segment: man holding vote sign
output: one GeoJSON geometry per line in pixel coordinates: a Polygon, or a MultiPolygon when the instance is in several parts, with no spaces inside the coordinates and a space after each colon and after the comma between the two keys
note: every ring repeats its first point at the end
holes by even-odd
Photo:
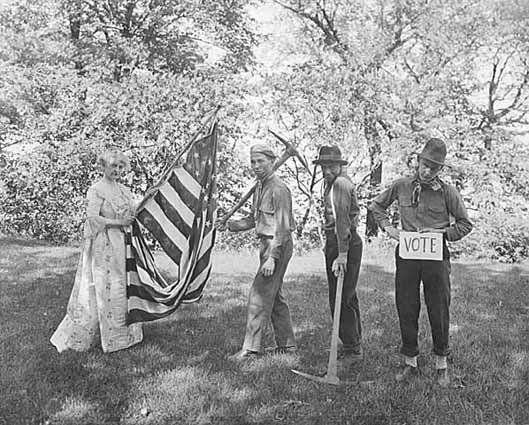
{"type": "Polygon", "coordinates": [[[449,353],[450,260],[446,241],[456,241],[467,235],[472,229],[465,206],[456,188],[440,180],[438,175],[445,164],[446,146],[442,140],[434,138],[428,141],[419,155],[419,162],[416,176],[402,178],[395,181],[373,201],[369,207],[380,226],[392,238],[400,242],[396,250],[396,272],[395,283],[396,301],[402,340],[401,352],[405,361],[404,368],[396,376],[397,381],[403,381],[416,372],[417,368],[418,342],[418,321],[420,309],[420,283],[423,282],[424,297],[426,302],[433,340],[433,350],[436,356],[437,381],[441,385],[446,387],[449,383],[447,368],[447,357],[449,353]],[[401,219],[402,231],[391,225],[387,209],[397,199],[401,219]]]}
{"type": "Polygon", "coordinates": [[[401,258],[406,259],[412,259],[433,260],[442,261],[443,257],[443,237],[441,233],[432,232],[428,233],[420,232],[422,233],[400,231],[399,236],[399,253],[401,258]]]}

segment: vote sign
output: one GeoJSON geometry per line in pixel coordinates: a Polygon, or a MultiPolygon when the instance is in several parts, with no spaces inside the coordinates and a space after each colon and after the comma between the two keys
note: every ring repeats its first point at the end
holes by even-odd
{"type": "Polygon", "coordinates": [[[399,239],[399,254],[401,258],[406,259],[433,260],[441,261],[443,258],[443,235],[439,233],[430,232],[432,233],[407,232],[401,231],[399,239]]]}

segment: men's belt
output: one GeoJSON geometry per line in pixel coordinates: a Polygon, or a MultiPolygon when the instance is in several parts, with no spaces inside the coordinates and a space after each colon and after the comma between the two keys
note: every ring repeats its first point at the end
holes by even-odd
{"type": "MultiPolygon", "coordinates": [[[[335,235],[335,230],[333,229],[325,229],[324,232],[326,236],[329,235],[335,235]]],[[[355,233],[357,229],[355,228],[357,227],[354,227],[350,229],[351,234],[355,233]]]]}
{"type": "Polygon", "coordinates": [[[260,239],[273,239],[273,236],[269,235],[259,234],[257,234],[257,237],[260,239]]]}

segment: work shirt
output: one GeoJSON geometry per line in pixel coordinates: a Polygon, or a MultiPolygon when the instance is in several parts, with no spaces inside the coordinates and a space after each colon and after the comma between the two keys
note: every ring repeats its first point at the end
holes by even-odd
{"type": "Polygon", "coordinates": [[[276,259],[280,257],[280,247],[287,241],[291,240],[292,236],[291,234],[295,229],[295,223],[292,211],[292,199],[290,191],[286,184],[278,177],[273,174],[261,181],[255,193],[253,200],[255,219],[255,229],[258,236],[272,238],[270,256],[276,259]]]}
{"type": "Polygon", "coordinates": [[[462,238],[470,232],[473,226],[469,219],[463,200],[455,187],[445,183],[437,178],[431,183],[420,183],[416,176],[402,178],[393,182],[391,186],[376,197],[369,207],[381,228],[391,225],[387,208],[397,199],[401,221],[402,230],[415,232],[425,228],[446,229],[445,236],[448,241],[456,241],[462,238]]]}
{"type": "Polygon", "coordinates": [[[331,183],[325,185],[323,198],[324,204],[324,217],[323,228],[324,232],[335,232],[337,239],[339,253],[347,253],[349,248],[349,242],[352,234],[356,229],[358,221],[359,212],[359,208],[354,185],[348,176],[344,175],[340,175],[331,183]]]}

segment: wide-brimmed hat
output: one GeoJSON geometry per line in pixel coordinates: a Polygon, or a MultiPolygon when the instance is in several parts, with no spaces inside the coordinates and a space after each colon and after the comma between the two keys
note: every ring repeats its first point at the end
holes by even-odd
{"type": "Polygon", "coordinates": [[[446,146],[444,142],[440,139],[436,138],[432,138],[427,141],[422,150],[421,153],[418,153],[418,157],[432,162],[438,165],[445,166],[445,160],[447,152],[446,146]]]}
{"type": "Polygon", "coordinates": [[[341,153],[340,149],[336,146],[322,146],[320,149],[318,158],[312,162],[315,164],[319,165],[324,164],[328,164],[332,163],[342,165],[347,165],[348,163],[346,160],[342,159],[341,153]]]}
{"type": "Polygon", "coordinates": [[[252,145],[250,149],[250,154],[254,154],[258,153],[263,154],[275,160],[276,156],[276,155],[272,149],[267,145],[263,143],[258,143],[253,145],[252,145]]]}

